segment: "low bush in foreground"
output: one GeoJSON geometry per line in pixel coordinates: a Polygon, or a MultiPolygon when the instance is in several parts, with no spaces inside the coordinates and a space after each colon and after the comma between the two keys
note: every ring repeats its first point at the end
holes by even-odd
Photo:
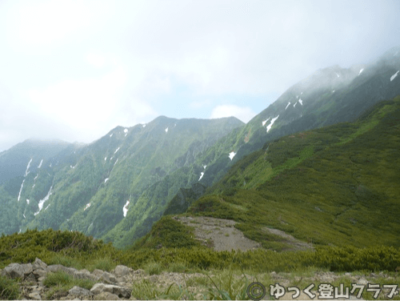
{"type": "Polygon", "coordinates": [[[0,300],[13,300],[18,298],[19,294],[19,285],[17,281],[0,276],[0,300]]]}

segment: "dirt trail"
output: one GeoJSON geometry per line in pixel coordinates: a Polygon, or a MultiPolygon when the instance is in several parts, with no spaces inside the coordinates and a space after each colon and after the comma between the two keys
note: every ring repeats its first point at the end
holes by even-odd
{"type": "MultiPolygon", "coordinates": [[[[194,233],[196,237],[202,244],[214,249],[216,251],[224,251],[239,250],[244,251],[261,248],[261,244],[245,237],[243,233],[234,227],[237,222],[230,220],[207,217],[195,217],[175,216],[174,219],[186,225],[194,227],[195,229],[194,233]]],[[[295,250],[293,251],[302,250],[313,249],[312,245],[298,240],[281,230],[264,227],[261,229],[284,238],[284,243],[288,246],[288,250],[295,250]]]]}

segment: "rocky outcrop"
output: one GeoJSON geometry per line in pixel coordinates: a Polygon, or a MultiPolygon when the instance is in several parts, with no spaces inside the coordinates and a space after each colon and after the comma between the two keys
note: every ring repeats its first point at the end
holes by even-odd
{"type": "MultiPolygon", "coordinates": [[[[185,287],[188,279],[193,277],[197,278],[206,276],[200,273],[181,273],[163,272],[158,275],[147,275],[143,269],[134,270],[126,266],[119,265],[113,270],[108,272],[96,269],[92,272],[84,269],[80,270],[60,265],[52,265],[48,266],[38,258],[33,263],[23,264],[13,263],[1,270],[0,275],[7,277],[21,280],[21,299],[37,300],[48,299],[49,290],[54,288],[47,287],[42,283],[48,274],[60,271],[67,273],[77,279],[89,279],[96,282],[90,289],[74,286],[67,291],[61,290],[53,292],[51,299],[58,300],[136,300],[136,296],[132,294],[132,290],[135,283],[139,283],[143,280],[165,291],[173,284],[183,288],[185,287]]],[[[307,282],[312,283],[316,281],[323,283],[333,283],[342,277],[346,276],[350,282],[365,286],[369,283],[373,283],[379,278],[384,278],[388,281],[397,281],[394,278],[382,272],[378,274],[362,275],[348,273],[341,275],[331,272],[316,272],[312,277],[295,277],[295,282],[300,282],[302,279],[307,282]]],[[[293,281],[293,275],[286,273],[279,273],[271,272],[268,276],[275,282],[286,287],[293,281]]],[[[203,299],[203,292],[205,291],[195,287],[186,287],[193,295],[197,299],[203,299]]],[[[282,299],[291,299],[292,293],[287,293],[282,299]]],[[[310,299],[302,293],[299,299],[310,299]]],[[[247,280],[253,277],[246,274],[247,280]]],[[[351,300],[355,296],[351,296],[351,300]]]]}

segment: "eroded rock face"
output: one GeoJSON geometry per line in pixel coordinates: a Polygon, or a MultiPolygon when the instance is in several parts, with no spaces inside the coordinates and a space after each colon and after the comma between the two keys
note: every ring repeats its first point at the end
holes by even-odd
{"type": "Polygon", "coordinates": [[[95,295],[97,295],[106,292],[114,294],[121,298],[129,298],[131,295],[131,291],[123,287],[115,285],[110,285],[102,283],[97,283],[92,287],[91,292],[95,295]]]}
{"type": "Polygon", "coordinates": [[[24,280],[26,276],[27,276],[33,272],[32,264],[23,264],[13,263],[8,266],[2,270],[1,275],[4,276],[15,279],[19,278],[24,280]]]}

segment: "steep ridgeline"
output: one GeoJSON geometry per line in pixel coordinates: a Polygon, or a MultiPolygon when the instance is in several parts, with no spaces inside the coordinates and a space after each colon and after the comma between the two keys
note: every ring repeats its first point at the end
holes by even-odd
{"type": "MultiPolygon", "coordinates": [[[[186,212],[185,216],[205,216],[236,221],[235,228],[241,230],[247,238],[257,241],[265,248],[279,251],[296,249],[299,244],[294,244],[294,239],[318,245],[367,247],[386,246],[400,247],[399,235],[400,231],[400,156],[400,95],[393,100],[382,101],[366,111],[354,123],[342,123],[282,137],[266,144],[259,150],[237,161],[225,176],[208,190],[206,194],[192,204],[186,212]]],[[[160,222],[155,223],[150,233],[137,242],[135,248],[148,245],[154,247],[161,243],[165,244],[167,238],[159,236],[160,222]]],[[[187,240],[186,244],[195,243],[187,240]]],[[[161,221],[166,222],[168,216],[161,221]]]]}
{"type": "Polygon", "coordinates": [[[67,162],[72,159],[73,153],[79,149],[80,145],[72,144],[60,141],[51,141],[27,140],[7,150],[0,153],[0,233],[12,233],[20,230],[21,220],[25,218],[25,212],[18,209],[21,205],[20,203],[24,203],[23,207],[37,206],[36,200],[43,199],[47,193],[48,189],[47,185],[54,175],[54,171],[61,162],[67,162]],[[30,192],[29,197],[25,197],[26,187],[30,187],[30,192]],[[31,204],[30,200],[34,201],[31,204]]]}
{"type": "MultiPolygon", "coordinates": [[[[391,99],[400,94],[400,48],[395,48],[387,52],[374,63],[369,65],[357,65],[347,69],[335,66],[319,70],[310,76],[291,87],[271,105],[252,119],[246,126],[238,129],[225,137],[198,157],[192,169],[196,174],[198,182],[208,187],[220,180],[237,160],[259,149],[267,142],[289,134],[317,128],[342,122],[353,121],[365,111],[378,102],[385,99],[391,99]],[[201,170],[203,165],[207,166],[205,170],[201,170]]],[[[177,213],[184,212],[198,193],[198,187],[194,187],[193,191],[187,190],[174,197],[168,208],[166,213],[177,213]],[[186,199],[183,195],[188,195],[190,199],[186,199]]],[[[181,186],[189,190],[191,186],[181,186]]],[[[194,179],[196,175],[191,175],[194,179]]]]}
{"type": "MultiPolygon", "coordinates": [[[[42,229],[46,228],[76,230],[98,238],[103,236],[126,217],[136,227],[146,220],[148,208],[157,208],[159,217],[166,208],[166,195],[160,195],[151,202],[144,202],[148,200],[143,195],[147,188],[165,178],[173,171],[193,163],[195,157],[235,128],[243,126],[242,122],[234,117],[210,120],[184,119],[180,120],[163,117],[159,117],[150,123],[129,128],[117,127],[100,139],[71,153],[50,170],[35,172],[31,171],[25,180],[22,175],[17,179],[18,189],[8,190],[4,189],[3,205],[12,204],[14,211],[1,219],[2,223],[11,223],[18,226],[11,229],[0,228],[2,233],[9,233],[19,229],[34,228],[42,229]]],[[[156,194],[157,190],[151,192],[156,194]]]]}

